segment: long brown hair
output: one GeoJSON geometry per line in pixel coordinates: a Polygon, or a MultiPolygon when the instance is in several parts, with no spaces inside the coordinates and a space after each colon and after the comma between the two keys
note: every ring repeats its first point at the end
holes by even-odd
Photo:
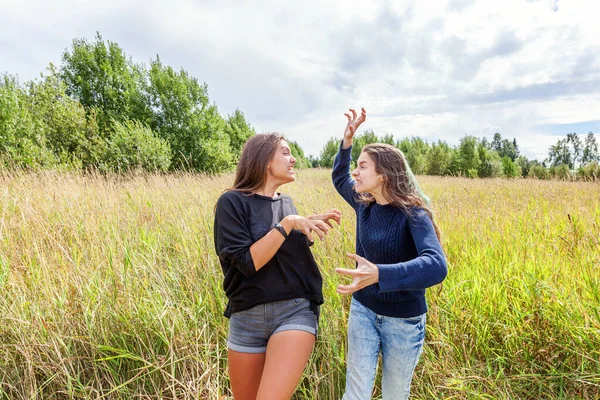
{"type": "MultiPolygon", "coordinates": [[[[375,163],[375,172],[383,177],[383,194],[387,201],[406,212],[410,217],[413,207],[419,207],[425,210],[431,219],[434,226],[437,237],[441,242],[441,234],[434,220],[432,211],[429,204],[429,200],[421,190],[414,176],[402,151],[391,145],[382,143],[373,143],[363,147],[362,152],[366,153],[375,163]]],[[[365,203],[369,203],[375,201],[374,197],[368,193],[361,193],[360,200],[365,203]]]]}
{"type": "Polygon", "coordinates": [[[236,174],[233,186],[229,190],[236,190],[244,192],[255,192],[263,188],[266,182],[268,162],[272,161],[281,141],[285,139],[280,133],[266,133],[252,136],[246,143],[237,166],[236,174]]]}

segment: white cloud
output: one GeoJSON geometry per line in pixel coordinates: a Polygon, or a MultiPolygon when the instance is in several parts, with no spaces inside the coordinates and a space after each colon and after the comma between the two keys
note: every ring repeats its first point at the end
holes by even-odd
{"type": "Polygon", "coordinates": [[[388,1],[384,2],[330,1],[279,2],[275,1],[249,2],[226,0],[220,2],[183,0],[171,4],[160,1],[75,1],[59,0],[55,2],[0,0],[0,70],[18,74],[22,81],[36,77],[49,62],[59,63],[61,53],[77,36],[92,40],[97,30],[106,39],[116,42],[137,61],[146,63],[158,53],[165,64],[184,69],[209,85],[209,94],[225,115],[239,107],[259,131],[281,131],[304,147],[306,153],[316,155],[329,137],[342,135],[347,107],[368,107],[369,116],[366,126],[380,133],[393,133],[398,137],[416,135],[433,140],[439,138],[455,145],[464,134],[491,135],[496,131],[519,142],[525,155],[542,159],[557,137],[547,134],[539,126],[597,120],[600,95],[600,51],[595,26],[600,4],[590,0],[482,0],[388,1]]]}

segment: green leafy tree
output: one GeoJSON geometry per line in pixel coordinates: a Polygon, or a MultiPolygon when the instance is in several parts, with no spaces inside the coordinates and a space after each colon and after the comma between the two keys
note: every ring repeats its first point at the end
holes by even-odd
{"type": "Polygon", "coordinates": [[[575,168],[579,166],[581,162],[583,147],[581,140],[576,133],[567,133],[567,143],[570,149],[572,157],[572,164],[570,167],[571,169],[575,168]]]}
{"type": "Polygon", "coordinates": [[[508,157],[514,162],[519,155],[519,147],[515,137],[512,141],[506,139],[502,139],[502,135],[498,132],[494,134],[492,141],[488,144],[487,139],[483,138],[480,142],[480,145],[485,147],[490,150],[496,151],[501,158],[508,157]]]}
{"type": "Polygon", "coordinates": [[[287,142],[290,147],[292,154],[296,160],[295,168],[301,169],[310,168],[312,167],[312,163],[310,161],[305,155],[303,150],[298,143],[294,141],[287,142]]]}
{"type": "MultiPolygon", "coordinates": [[[[148,98],[152,110],[152,114],[149,126],[170,144],[173,156],[172,166],[178,169],[190,169],[211,172],[219,172],[231,167],[235,159],[231,147],[225,120],[219,115],[217,107],[209,102],[206,84],[200,84],[197,79],[192,77],[184,70],[177,72],[169,66],[164,66],[158,58],[151,62],[149,73],[148,98]]],[[[237,142],[236,147],[241,143],[237,142]]]]}
{"type": "Polygon", "coordinates": [[[511,141],[507,139],[503,139],[501,143],[501,148],[499,152],[497,153],[499,154],[501,158],[508,157],[511,161],[515,161],[518,156],[518,147],[516,147],[516,139],[513,139],[512,143],[511,141]]]}
{"type": "Polygon", "coordinates": [[[310,161],[311,168],[316,168],[321,166],[320,164],[320,160],[319,158],[312,155],[309,155],[308,157],[309,163],[310,161]]]}
{"type": "Polygon", "coordinates": [[[561,165],[566,165],[569,169],[573,168],[574,164],[572,156],[567,139],[560,139],[556,144],[550,147],[549,152],[548,161],[551,167],[557,167],[561,165]]]}
{"type": "Polygon", "coordinates": [[[484,147],[489,150],[491,150],[491,144],[486,137],[482,137],[480,140],[480,145],[484,147]]]}
{"type": "Polygon", "coordinates": [[[61,80],[55,67],[51,63],[48,69],[48,75],[40,82],[30,82],[28,85],[31,102],[31,114],[39,131],[44,134],[46,147],[53,152],[61,164],[86,168],[94,166],[98,160],[97,150],[101,147],[97,124],[95,119],[96,115],[93,111],[87,114],[82,105],[76,100],[67,95],[65,83],[61,80]]]}
{"type": "Polygon", "coordinates": [[[65,51],[62,56],[61,76],[65,83],[67,93],[79,101],[87,110],[96,109],[98,122],[101,132],[108,133],[112,119],[119,121],[130,119],[136,119],[145,122],[151,111],[147,108],[142,89],[142,84],[145,77],[145,73],[142,67],[134,64],[117,43],[102,40],[101,34],[97,33],[95,42],[89,42],[84,38],[74,39],[70,50],[65,51]]]}
{"type": "Polygon", "coordinates": [[[379,141],[381,143],[389,144],[393,146],[395,146],[396,141],[395,140],[393,135],[389,133],[384,134],[379,141]]]}
{"type": "Polygon", "coordinates": [[[519,167],[507,156],[506,156],[502,158],[503,172],[504,176],[508,178],[515,178],[521,176],[521,171],[519,167]]]}
{"type": "Polygon", "coordinates": [[[503,165],[500,157],[497,152],[489,149],[486,146],[480,145],[478,147],[478,154],[480,163],[477,170],[478,174],[478,177],[485,178],[492,178],[499,177],[503,175],[503,165]]]}
{"type": "Polygon", "coordinates": [[[422,139],[418,137],[412,137],[400,140],[397,144],[397,147],[404,153],[408,163],[415,174],[422,174],[426,172],[427,168],[427,152],[430,146],[422,139]]]}
{"type": "Polygon", "coordinates": [[[57,164],[58,160],[46,146],[46,139],[43,129],[40,129],[40,123],[36,120],[32,110],[35,106],[25,89],[21,87],[15,78],[5,74],[0,82],[0,162],[4,167],[13,168],[24,168],[33,169],[51,167],[57,164]]]}
{"type": "Polygon", "coordinates": [[[429,175],[436,175],[441,176],[449,174],[449,169],[452,156],[451,154],[452,150],[447,143],[440,140],[436,143],[432,144],[430,148],[428,148],[425,158],[425,164],[426,166],[425,173],[429,175]]]}
{"type": "Polygon", "coordinates": [[[582,161],[581,159],[583,165],[596,161],[600,161],[600,154],[598,148],[598,144],[594,135],[592,132],[589,132],[586,137],[583,151],[582,156],[582,161]]]}
{"type": "Polygon", "coordinates": [[[326,143],[321,151],[319,158],[319,165],[326,168],[330,168],[333,167],[333,163],[336,155],[339,149],[341,140],[339,138],[331,137],[326,143]]]}
{"type": "Polygon", "coordinates": [[[448,175],[455,176],[466,175],[466,173],[461,172],[461,158],[459,150],[451,147],[450,152],[450,162],[448,168],[448,175]]]}
{"type": "Polygon", "coordinates": [[[237,160],[241,154],[241,152],[247,140],[256,133],[254,129],[245,118],[243,113],[237,108],[232,115],[228,115],[226,122],[226,132],[229,137],[231,147],[234,158],[237,160]]]}
{"type": "Polygon", "coordinates": [[[476,137],[472,136],[466,136],[460,140],[460,144],[458,150],[460,157],[460,172],[466,175],[473,175],[467,171],[472,170],[477,171],[479,167],[480,163],[479,155],[478,150],[478,141],[476,137]]]}
{"type": "Polygon", "coordinates": [[[501,134],[497,132],[496,132],[493,137],[492,141],[490,145],[490,149],[496,151],[499,155],[502,149],[502,142],[501,134]]]}
{"type": "Polygon", "coordinates": [[[515,164],[521,169],[521,173],[522,177],[527,177],[529,174],[529,170],[531,166],[531,162],[524,156],[520,155],[515,161],[515,164]]]}
{"type": "Polygon", "coordinates": [[[369,144],[379,142],[377,137],[373,130],[366,130],[362,133],[354,137],[352,149],[351,153],[352,155],[352,162],[356,163],[362,151],[363,147],[369,144]]]}

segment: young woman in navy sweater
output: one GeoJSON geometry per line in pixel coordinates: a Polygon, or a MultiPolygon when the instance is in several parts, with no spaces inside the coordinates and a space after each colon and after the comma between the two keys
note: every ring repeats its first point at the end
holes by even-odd
{"type": "Polygon", "coordinates": [[[354,209],[357,215],[356,254],[347,255],[356,262],[357,269],[335,269],[338,273],[352,277],[352,284],[337,286],[340,294],[353,294],[348,325],[348,352],[345,400],[371,399],[379,353],[382,357],[382,399],[405,399],[409,396],[411,379],[423,347],[427,307],[424,290],[443,281],[447,274],[446,259],[439,240],[439,232],[433,221],[427,198],[420,189],[401,151],[388,144],[370,144],[363,148],[354,171],[350,174],[351,151],[354,133],[366,119],[366,112],[363,107],[360,117],[353,109],[347,116],[348,121],[340,149],[335,159],[332,176],[337,191],[354,209]]]}

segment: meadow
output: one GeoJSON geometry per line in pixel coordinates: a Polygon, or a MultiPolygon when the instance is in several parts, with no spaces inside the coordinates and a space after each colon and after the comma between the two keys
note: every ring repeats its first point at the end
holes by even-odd
{"type": "MultiPolygon", "coordinates": [[[[227,319],[222,316],[226,300],[221,287],[221,270],[212,245],[213,207],[218,196],[232,181],[232,175],[213,177],[195,174],[141,175],[123,178],[53,172],[3,174],[0,179],[0,399],[224,399],[229,396],[226,363],[227,319]]],[[[449,275],[442,285],[428,290],[429,312],[425,350],[412,385],[413,399],[600,399],[600,183],[522,180],[419,177],[424,191],[431,196],[449,263],[449,275]]],[[[301,215],[338,207],[344,215],[342,224],[312,248],[325,278],[319,340],[294,398],[298,399],[340,399],[344,383],[346,323],[349,299],[334,292],[339,280],[333,268],[352,265],[344,254],[354,251],[354,214],[333,189],[329,170],[301,170],[297,181],[281,189],[292,196],[301,215]]]]}

